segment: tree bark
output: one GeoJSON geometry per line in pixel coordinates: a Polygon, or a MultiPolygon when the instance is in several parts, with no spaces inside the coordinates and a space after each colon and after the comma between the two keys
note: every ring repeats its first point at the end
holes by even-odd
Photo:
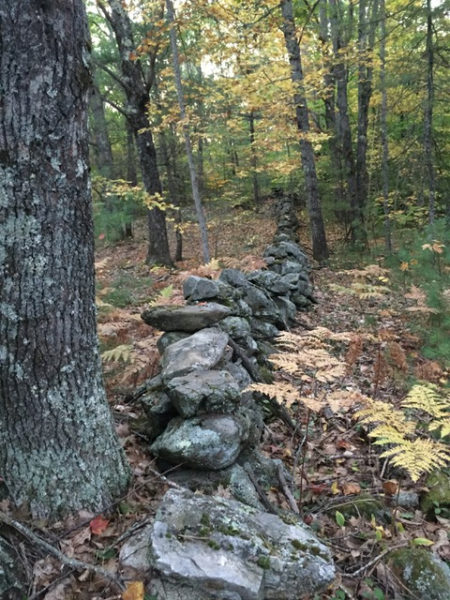
{"type": "Polygon", "coordinates": [[[183,131],[190,175],[192,191],[200,232],[203,257],[204,262],[208,263],[210,259],[208,240],[208,235],[205,217],[199,190],[197,169],[195,164],[190,136],[189,127],[186,120],[186,113],[178,51],[175,27],[175,15],[172,0],[166,0],[167,16],[170,28],[170,40],[176,87],[181,119],[183,123],[183,131]]]}
{"type": "Polygon", "coordinates": [[[167,188],[171,204],[175,207],[175,219],[175,236],[176,240],[175,261],[182,261],[182,249],[183,243],[181,229],[181,213],[180,204],[178,196],[176,180],[174,175],[175,171],[169,152],[165,132],[161,131],[159,136],[160,144],[159,144],[163,162],[166,168],[167,184],[167,188]]]}
{"type": "Polygon", "coordinates": [[[3,92],[0,108],[0,472],[15,504],[28,504],[34,516],[54,517],[83,508],[98,511],[106,507],[125,490],[130,475],[116,435],[103,388],[96,332],[95,311],[93,237],[88,160],[87,109],[89,87],[87,23],[82,1],[62,2],[17,0],[0,3],[0,85],[3,92]]]}
{"type": "Polygon", "coordinates": [[[387,123],[387,100],[386,77],[386,21],[385,0],[380,0],[380,75],[381,103],[380,126],[382,149],[382,179],[383,199],[384,221],[385,246],[388,253],[392,253],[391,227],[390,218],[389,193],[389,153],[387,123]]]}
{"type": "Polygon", "coordinates": [[[435,217],[435,174],[433,158],[433,142],[432,138],[433,124],[433,108],[434,96],[433,73],[434,66],[433,35],[433,28],[431,0],[427,0],[426,5],[427,26],[426,43],[427,77],[427,92],[425,104],[424,119],[424,155],[428,182],[429,204],[429,224],[433,225],[435,217]]]}
{"type": "Polygon", "coordinates": [[[307,205],[310,221],[312,240],[313,256],[317,261],[322,261],[328,258],[328,252],[325,231],[321,209],[313,148],[307,137],[310,130],[308,109],[303,84],[303,75],[300,48],[296,35],[292,4],[292,0],[282,0],[280,4],[283,18],[282,27],[291,70],[291,76],[294,87],[294,101],[297,125],[300,133],[300,146],[307,197],[307,205]]]}
{"type": "MultiPolygon", "coordinates": [[[[98,5],[113,30],[119,52],[121,65],[121,83],[127,99],[126,115],[135,135],[144,188],[150,196],[160,195],[162,191],[159,175],[156,152],[147,114],[147,106],[149,98],[149,91],[154,79],[153,67],[149,74],[145,74],[139,60],[132,60],[134,47],[131,22],[121,0],[107,0],[111,11],[107,11],[102,0],[97,0],[98,5]]],[[[148,213],[149,244],[147,258],[147,264],[155,264],[172,265],[170,254],[167,232],[165,214],[158,208],[152,208],[148,213]]]]}
{"type": "Polygon", "coordinates": [[[254,208],[257,210],[259,206],[260,198],[258,175],[257,169],[258,165],[258,159],[255,144],[255,114],[253,110],[249,113],[249,123],[250,145],[251,158],[252,176],[253,198],[254,204],[254,208]]]}

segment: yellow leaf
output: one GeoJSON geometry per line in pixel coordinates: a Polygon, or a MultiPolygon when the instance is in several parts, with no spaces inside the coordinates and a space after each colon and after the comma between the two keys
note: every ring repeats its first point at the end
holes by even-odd
{"type": "Polygon", "coordinates": [[[340,493],[339,487],[337,481],[334,481],[331,486],[331,492],[334,494],[332,495],[336,495],[340,493]]]}
{"type": "Polygon", "coordinates": [[[126,584],[126,588],[122,595],[122,600],[144,600],[144,586],[143,582],[139,581],[131,581],[126,584]]]}
{"type": "Polygon", "coordinates": [[[409,263],[407,262],[402,262],[400,266],[400,270],[403,271],[407,271],[409,268],[409,263]]]}

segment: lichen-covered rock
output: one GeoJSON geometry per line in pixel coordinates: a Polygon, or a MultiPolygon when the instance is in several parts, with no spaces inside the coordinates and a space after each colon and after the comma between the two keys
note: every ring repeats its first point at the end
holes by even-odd
{"type": "Polygon", "coordinates": [[[276,259],[284,259],[288,258],[293,261],[305,266],[305,267],[309,267],[309,262],[307,257],[298,245],[291,241],[280,241],[280,242],[267,246],[264,252],[264,257],[270,256],[276,259]]]}
{"type": "Polygon", "coordinates": [[[131,569],[138,571],[142,574],[150,569],[149,548],[152,527],[151,525],[147,525],[127,539],[120,550],[119,557],[120,564],[122,568],[131,569]]]}
{"type": "Polygon", "coordinates": [[[192,372],[180,377],[172,378],[167,385],[167,391],[179,415],[185,418],[192,417],[200,413],[229,413],[234,411],[239,402],[240,396],[240,388],[230,373],[226,371],[208,370],[201,370],[192,372]]]}
{"type": "Polygon", "coordinates": [[[237,288],[242,287],[247,287],[249,283],[243,272],[237,269],[225,268],[227,269],[223,269],[218,279],[232,286],[237,288]]]}
{"type": "Polygon", "coordinates": [[[217,328],[207,328],[201,330],[186,338],[174,343],[167,347],[162,357],[161,364],[162,368],[161,375],[166,384],[171,378],[182,376],[193,371],[213,369],[224,357],[229,338],[227,334],[217,328]]]}
{"type": "Polygon", "coordinates": [[[251,334],[251,328],[248,319],[236,316],[231,316],[224,319],[217,324],[224,331],[250,355],[253,355],[257,350],[257,345],[251,334]]]}
{"type": "Polygon", "coordinates": [[[160,577],[198,590],[200,594],[209,594],[211,598],[242,600],[296,600],[311,596],[329,584],[334,579],[334,567],[329,550],[307,529],[298,523],[290,525],[277,516],[247,506],[239,502],[222,498],[194,495],[190,492],[170,489],[164,497],[156,516],[151,535],[151,562],[160,577]]]}
{"type": "Polygon", "coordinates": [[[209,327],[230,314],[230,309],[220,304],[211,302],[199,305],[173,306],[155,306],[147,309],[140,315],[145,323],[163,331],[173,331],[194,332],[209,327]]]}
{"type": "Polygon", "coordinates": [[[249,273],[247,277],[250,282],[260,287],[265,289],[272,294],[277,295],[285,295],[289,290],[289,285],[283,280],[281,276],[274,272],[269,270],[257,270],[249,273]]]}
{"type": "Polygon", "coordinates": [[[401,590],[401,595],[406,599],[422,598],[428,600],[442,600],[450,598],[450,568],[445,562],[436,557],[425,549],[417,548],[402,548],[389,554],[389,563],[394,572],[400,579],[404,585],[401,590]],[[411,594],[409,594],[404,590],[410,590],[411,594]]]}
{"type": "Polygon", "coordinates": [[[140,398],[140,402],[146,415],[147,419],[145,430],[146,434],[151,441],[161,434],[170,421],[178,414],[168,395],[161,391],[150,391],[140,398]]]}
{"type": "Polygon", "coordinates": [[[20,600],[25,597],[26,592],[25,577],[22,567],[19,565],[18,558],[12,547],[4,538],[0,537],[0,598],[3,600],[20,600]]]}
{"type": "Polygon", "coordinates": [[[159,457],[173,464],[184,464],[196,469],[204,469],[219,470],[227,467],[234,463],[243,447],[249,438],[251,425],[245,415],[237,415],[209,415],[184,420],[180,417],[173,419],[165,430],[151,445],[151,451],[159,457]]]}
{"type": "Polygon", "coordinates": [[[237,383],[240,390],[242,390],[250,385],[253,381],[248,372],[239,360],[236,362],[228,362],[221,364],[221,368],[229,372],[237,383]]]}
{"type": "Polygon", "coordinates": [[[297,310],[295,304],[288,298],[284,296],[277,296],[274,300],[287,325],[295,320],[297,310]]]}
{"type": "Polygon", "coordinates": [[[272,339],[278,335],[279,331],[277,327],[271,323],[257,318],[253,318],[250,323],[253,336],[258,340],[262,339],[263,340],[272,339]]]}

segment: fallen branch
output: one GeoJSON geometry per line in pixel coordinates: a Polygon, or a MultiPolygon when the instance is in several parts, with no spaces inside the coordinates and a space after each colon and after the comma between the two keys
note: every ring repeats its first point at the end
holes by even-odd
{"type": "Polygon", "coordinates": [[[351,573],[345,573],[344,576],[353,578],[357,577],[363,573],[368,569],[372,567],[378,563],[382,558],[394,550],[407,546],[409,542],[404,542],[404,543],[396,545],[386,549],[366,564],[361,567],[355,571],[351,573]]]}
{"type": "Polygon", "coordinates": [[[279,463],[277,466],[277,473],[279,482],[282,490],[286,497],[288,501],[292,511],[297,514],[300,514],[299,508],[291,491],[287,483],[283,470],[283,464],[279,463]]]}
{"type": "Polygon", "coordinates": [[[27,539],[41,547],[55,557],[65,565],[75,571],[83,571],[87,570],[106,580],[121,591],[125,589],[124,583],[121,579],[110,572],[100,567],[69,557],[35,534],[31,529],[19,522],[11,518],[0,510],[0,521],[13,528],[27,538],[27,539]]]}

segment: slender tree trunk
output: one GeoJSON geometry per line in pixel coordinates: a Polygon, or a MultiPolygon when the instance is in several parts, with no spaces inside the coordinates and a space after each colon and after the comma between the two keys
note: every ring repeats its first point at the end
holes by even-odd
{"type": "Polygon", "coordinates": [[[258,165],[258,159],[255,144],[255,117],[253,109],[249,115],[249,123],[250,145],[251,156],[252,176],[253,197],[254,205],[255,209],[258,209],[260,200],[259,184],[258,177],[257,169],[258,165]]]}
{"type": "Polygon", "coordinates": [[[181,119],[183,123],[183,130],[190,175],[193,196],[200,230],[202,246],[203,259],[205,263],[209,262],[210,258],[208,242],[208,235],[205,217],[202,202],[200,197],[196,167],[193,155],[192,146],[190,136],[189,127],[186,121],[186,113],[179,60],[175,26],[175,18],[172,0],[166,0],[167,14],[168,20],[170,27],[170,40],[177,93],[181,119]]]}
{"type": "Polygon", "coordinates": [[[435,179],[433,143],[433,113],[434,91],[433,78],[434,58],[433,41],[432,37],[433,33],[432,13],[431,0],[426,0],[426,7],[427,23],[426,46],[427,72],[427,94],[425,103],[424,120],[424,155],[428,181],[429,205],[429,223],[433,225],[435,217],[435,179]]]}
{"type": "Polygon", "coordinates": [[[356,160],[356,183],[357,199],[360,215],[364,220],[364,212],[367,201],[368,187],[367,156],[368,143],[367,139],[369,107],[372,94],[373,64],[372,54],[375,40],[375,33],[378,20],[378,0],[369,1],[365,0],[360,0],[359,5],[358,48],[358,114],[356,160]]]}
{"type": "Polygon", "coordinates": [[[160,137],[160,147],[162,158],[166,168],[167,184],[170,202],[176,208],[175,212],[175,232],[176,242],[175,261],[182,261],[182,245],[181,222],[181,215],[180,204],[178,196],[176,181],[174,175],[174,168],[168,151],[168,147],[165,132],[161,130],[160,137]]]}
{"type": "Polygon", "coordinates": [[[386,77],[386,21],[385,0],[380,0],[380,32],[381,36],[380,41],[380,77],[381,99],[381,107],[380,124],[382,148],[382,180],[383,198],[385,243],[386,249],[390,254],[392,249],[389,198],[389,154],[387,124],[387,100],[386,77]]]}
{"type": "Polygon", "coordinates": [[[93,240],[88,164],[87,107],[89,87],[87,23],[82,1],[62,2],[33,2],[18,0],[0,3],[0,85],[3,92],[0,119],[0,473],[15,504],[27,504],[35,516],[54,517],[84,508],[100,512],[125,490],[130,476],[116,435],[103,388],[97,340],[94,299],[93,240]]]}
{"type": "Polygon", "coordinates": [[[292,0],[282,0],[280,4],[283,18],[282,27],[291,69],[291,76],[294,87],[294,100],[297,124],[300,134],[300,145],[307,197],[307,205],[309,214],[312,239],[313,255],[316,260],[322,261],[328,258],[328,252],[325,231],[321,209],[313,148],[307,137],[310,130],[308,109],[303,84],[303,75],[300,48],[296,35],[292,4],[292,0]]]}
{"type": "Polygon", "coordinates": [[[131,186],[135,187],[138,183],[136,164],[135,139],[133,130],[130,124],[126,121],[127,150],[127,161],[126,165],[127,171],[127,180],[131,186]]]}
{"type": "Polygon", "coordinates": [[[95,81],[91,89],[90,102],[90,107],[92,118],[90,122],[94,140],[94,151],[95,163],[100,174],[107,179],[112,179],[114,176],[114,171],[113,158],[106,120],[103,100],[101,96],[100,91],[95,81]]]}
{"type": "Polygon", "coordinates": [[[341,25],[339,21],[340,11],[340,0],[329,0],[331,11],[330,26],[334,53],[336,62],[333,70],[337,88],[336,103],[338,109],[337,120],[337,131],[342,155],[342,159],[347,185],[347,193],[352,217],[351,234],[353,242],[366,243],[366,236],[362,220],[362,215],[359,207],[357,195],[356,168],[352,144],[352,138],[350,122],[348,112],[347,73],[347,69],[342,56],[342,50],[341,25]]]}
{"type": "MultiPolygon", "coordinates": [[[[162,190],[159,175],[156,152],[147,114],[147,107],[149,96],[149,92],[153,78],[152,73],[145,75],[139,61],[131,60],[134,47],[131,22],[121,0],[107,0],[110,9],[108,13],[103,0],[97,0],[97,3],[113,30],[119,52],[122,75],[121,79],[127,102],[126,112],[128,121],[134,132],[144,188],[150,196],[160,195],[162,190]]],[[[167,234],[165,215],[159,208],[148,209],[149,244],[147,258],[147,264],[155,264],[172,265],[167,234]]]]}

